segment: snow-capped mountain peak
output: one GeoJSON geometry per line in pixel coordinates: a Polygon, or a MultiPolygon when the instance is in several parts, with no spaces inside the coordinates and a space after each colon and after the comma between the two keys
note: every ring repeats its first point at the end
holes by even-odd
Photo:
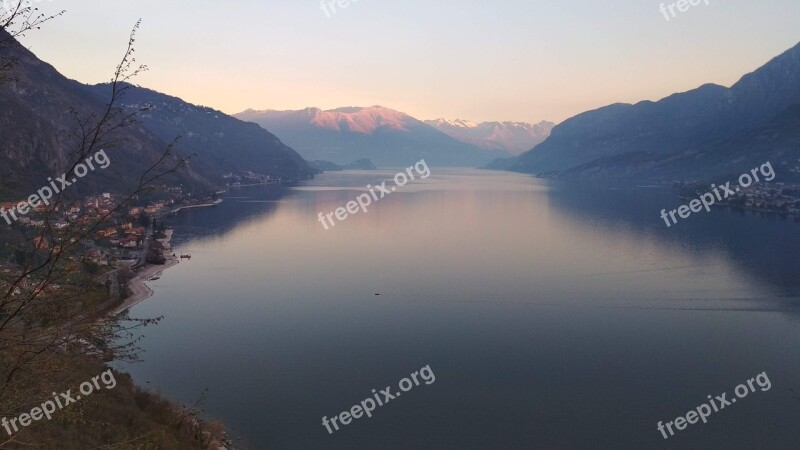
{"type": "Polygon", "coordinates": [[[463,142],[478,146],[482,148],[493,150],[504,150],[513,154],[520,154],[532,148],[545,140],[549,135],[555,124],[543,121],[537,124],[521,122],[501,122],[497,121],[478,123],[463,119],[451,120],[442,118],[426,121],[427,124],[463,142]]]}
{"type": "Polygon", "coordinates": [[[435,120],[427,122],[433,122],[440,126],[448,126],[456,128],[472,128],[479,127],[477,123],[467,120],[459,119],[453,120],[449,120],[444,118],[440,118],[435,120]]]}

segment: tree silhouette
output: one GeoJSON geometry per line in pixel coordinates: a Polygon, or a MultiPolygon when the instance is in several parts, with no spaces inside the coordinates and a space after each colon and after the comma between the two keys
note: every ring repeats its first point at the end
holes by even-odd
{"type": "MultiPolygon", "coordinates": [[[[89,222],[75,221],[62,228],[54,227],[55,213],[66,205],[60,192],[43,211],[44,224],[33,244],[27,243],[15,251],[16,269],[0,274],[0,417],[13,417],[52,397],[51,392],[62,392],[86,379],[88,374],[76,369],[76,359],[137,361],[139,351],[134,331],[144,326],[157,323],[160,319],[110,319],[106,313],[112,305],[106,296],[115,282],[125,283],[131,276],[125,267],[98,275],[99,267],[82,257],[82,244],[102,228],[109,226],[109,219],[140,194],[153,189],[158,181],[186,166],[189,160],[173,154],[174,142],[166,146],[158,160],[140,175],[136,188],[124,195],[107,214],[89,222]]],[[[75,147],[69,156],[65,173],[71,178],[80,162],[101,150],[111,151],[126,144],[119,131],[138,124],[136,116],[150,109],[148,105],[131,111],[119,104],[134,77],[147,70],[146,66],[137,64],[133,55],[136,33],[140,25],[138,21],[131,32],[126,50],[111,79],[109,100],[102,109],[83,116],[73,109],[75,147]]],[[[0,28],[8,33],[0,35],[0,84],[13,80],[13,70],[18,60],[13,50],[20,45],[17,38],[64,13],[47,16],[19,0],[0,12],[0,28]]],[[[0,448],[17,448],[30,446],[18,434],[4,440],[0,432],[0,448]]],[[[79,421],[80,410],[66,409],[58,412],[74,420],[79,421]]],[[[140,445],[144,437],[133,440],[131,446],[140,445]]]]}

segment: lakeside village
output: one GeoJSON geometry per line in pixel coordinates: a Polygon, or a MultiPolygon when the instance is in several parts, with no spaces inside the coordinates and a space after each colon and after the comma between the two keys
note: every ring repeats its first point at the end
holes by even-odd
{"type": "MultiPolygon", "coordinates": [[[[166,230],[162,224],[159,228],[156,220],[165,215],[175,213],[184,208],[215,205],[219,202],[215,194],[205,199],[194,199],[190,193],[184,194],[181,187],[170,187],[162,186],[160,191],[169,195],[169,199],[154,200],[137,207],[142,200],[135,198],[128,204],[115,213],[111,213],[124,199],[120,196],[108,193],[87,197],[80,201],[65,202],[50,212],[50,220],[54,230],[62,230],[72,225],[89,226],[100,222],[105,216],[109,215],[101,227],[82,242],[84,248],[83,261],[99,266],[115,266],[118,261],[136,266],[145,263],[164,264],[165,258],[157,240],[151,241],[147,253],[143,247],[149,241],[148,234],[164,236],[166,230]]],[[[30,238],[31,248],[50,249],[53,243],[40,236],[45,224],[45,206],[42,203],[25,216],[21,216],[10,228],[15,228],[17,233],[30,238]]],[[[14,261],[16,255],[0,249],[0,271],[20,261],[14,261]]],[[[0,203],[0,207],[11,208],[18,202],[0,203]]]]}
{"type": "MultiPolygon", "coordinates": [[[[741,190],[732,197],[723,199],[718,205],[724,205],[736,209],[776,215],[783,217],[792,217],[800,224],[800,185],[780,183],[758,183],[741,190]]],[[[708,184],[698,184],[686,185],[677,183],[674,187],[679,190],[681,197],[687,199],[695,199],[710,189],[708,184]]]]}
{"type": "MultiPolygon", "coordinates": [[[[184,191],[181,187],[163,185],[137,196],[117,211],[111,213],[126,197],[106,192],[76,200],[64,201],[48,214],[54,236],[75,234],[76,228],[92,227],[108,216],[102,224],[75,247],[65,262],[73,273],[79,273],[84,283],[91,278],[107,288],[101,305],[105,307],[117,305],[130,294],[128,284],[138,270],[148,265],[163,265],[180,257],[171,252],[169,241],[171,233],[160,219],[183,209],[215,206],[222,202],[217,196],[225,190],[201,196],[184,191]]],[[[0,275],[12,276],[31,258],[40,259],[59,243],[49,241],[53,236],[42,237],[47,212],[41,203],[12,224],[0,223],[0,275]]],[[[223,177],[228,187],[281,183],[280,179],[250,172],[237,174],[228,173],[223,177]]],[[[0,202],[0,207],[13,208],[19,201],[0,202]]],[[[51,290],[70,289],[66,285],[51,285],[51,290]]],[[[24,282],[21,288],[25,289],[27,284],[35,284],[36,280],[31,279],[24,282]]]]}

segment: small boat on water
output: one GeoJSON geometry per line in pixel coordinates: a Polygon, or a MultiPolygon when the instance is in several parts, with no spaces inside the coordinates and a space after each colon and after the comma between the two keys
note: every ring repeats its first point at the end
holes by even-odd
{"type": "Polygon", "coordinates": [[[156,277],[158,276],[150,278],[149,282],[150,281],[156,281],[160,279],[160,277],[156,277]]]}
{"type": "Polygon", "coordinates": [[[189,254],[181,254],[180,258],[183,259],[191,259],[191,255],[189,254]]]}

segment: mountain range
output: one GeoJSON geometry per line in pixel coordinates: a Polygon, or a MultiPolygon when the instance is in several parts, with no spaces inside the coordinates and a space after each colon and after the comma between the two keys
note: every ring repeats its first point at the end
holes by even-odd
{"type": "MultiPolygon", "coordinates": [[[[175,97],[148,89],[131,86],[124,99],[125,106],[131,109],[149,105],[150,109],[138,117],[144,127],[164,141],[180,136],[178,147],[180,151],[193,154],[192,169],[215,182],[220,174],[251,171],[290,180],[303,180],[317,172],[299,154],[282,142],[274,135],[254,124],[245,122],[208,107],[194,105],[175,97]]],[[[108,97],[109,85],[97,85],[86,88],[100,98],[108,97]]]]}
{"type": "MultiPolygon", "coordinates": [[[[161,156],[168,143],[181,136],[174,150],[177,155],[186,156],[193,154],[189,167],[165,181],[191,189],[206,190],[225,185],[222,177],[226,172],[251,171],[286,180],[305,179],[317,173],[298,154],[267,131],[208,108],[192,105],[179,99],[145,89],[129,86],[119,104],[126,112],[148,103],[154,108],[140,116],[137,125],[117,131],[115,138],[121,140],[118,147],[106,150],[112,162],[108,169],[95,172],[69,191],[78,194],[84,190],[128,190],[137,183],[142,173],[161,156]]],[[[82,118],[101,115],[110,97],[109,85],[86,85],[64,77],[55,68],[39,59],[31,51],[16,43],[3,49],[1,57],[16,59],[16,64],[8,81],[0,85],[0,177],[3,197],[14,197],[46,184],[46,178],[61,175],[68,165],[78,143],[70,136],[77,126],[72,111],[82,118]]],[[[0,29],[0,40],[13,39],[5,30],[0,29]]]]}
{"type": "MultiPolygon", "coordinates": [[[[800,177],[800,43],[728,87],[709,84],[656,101],[612,105],[577,115],[554,127],[549,123],[488,122],[479,124],[464,120],[422,121],[401,112],[379,106],[342,108],[326,111],[314,107],[296,111],[245,111],[233,116],[148,89],[130,86],[121,102],[127,111],[150,105],[136,126],[118,132],[124,143],[109,154],[113,167],[82,180],[76,191],[103,186],[127,190],[174,138],[181,137],[174,151],[179,155],[193,155],[190,167],[171,179],[173,183],[204,190],[223,185],[223,174],[250,171],[290,181],[306,179],[319,172],[303,159],[329,161],[342,165],[367,158],[381,167],[403,167],[422,159],[435,166],[482,166],[495,159],[488,167],[550,176],[663,181],[690,180],[722,173],[736,173],[770,160],[787,182],[800,177]],[[526,145],[534,148],[514,157],[526,145]]],[[[68,79],[19,44],[2,50],[0,57],[17,60],[12,79],[0,85],[0,177],[4,198],[41,186],[47,177],[59,176],[67,166],[76,142],[68,137],[76,125],[72,111],[83,117],[101,114],[109,96],[109,84],[87,85],[68,79]]],[[[0,39],[11,38],[0,28],[0,39]]]]}
{"type": "Polygon", "coordinates": [[[536,124],[521,122],[489,122],[477,123],[462,119],[450,120],[441,118],[434,120],[426,120],[425,123],[439,130],[460,141],[493,151],[507,152],[513,155],[518,155],[528,150],[542,142],[548,137],[555,124],[550,122],[543,121],[536,124]]]}
{"type": "Polygon", "coordinates": [[[517,158],[496,161],[488,167],[529,173],[589,178],[675,181],[726,173],[740,173],[755,164],[770,161],[777,167],[783,167],[787,180],[796,179],[800,152],[798,144],[798,106],[800,102],[800,43],[746,76],[729,88],[709,83],[688,92],[675,94],[656,102],[646,101],[635,104],[616,104],[578,115],[556,126],[545,141],[517,158]]]}
{"type": "Polygon", "coordinates": [[[404,167],[424,158],[429,165],[458,167],[482,165],[499,156],[511,156],[507,152],[487,149],[455,139],[447,134],[407,114],[380,106],[366,107],[347,107],[324,111],[318,108],[288,111],[263,110],[259,111],[250,109],[234,115],[238,119],[254,122],[274,133],[308,160],[322,160],[343,164],[356,160],[367,158],[380,167],[404,167]]]}

